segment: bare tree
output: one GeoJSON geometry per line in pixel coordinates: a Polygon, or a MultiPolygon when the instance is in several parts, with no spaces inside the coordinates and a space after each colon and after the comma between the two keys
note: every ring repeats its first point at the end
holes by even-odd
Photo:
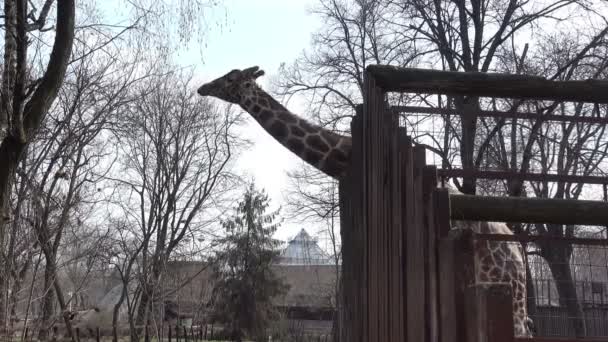
{"type": "MultiPolygon", "coordinates": [[[[305,54],[283,72],[279,92],[284,95],[303,93],[309,96],[311,116],[337,130],[348,130],[343,120],[352,114],[355,103],[360,102],[363,84],[362,75],[366,64],[373,63],[434,68],[455,71],[524,73],[559,79],[604,78],[603,73],[594,73],[590,63],[603,68],[602,49],[607,31],[606,20],[601,16],[603,3],[571,0],[529,2],[517,0],[500,1],[406,0],[323,0],[318,10],[324,19],[324,25],[314,38],[315,51],[305,54]],[[546,27],[576,32],[577,36],[556,43],[555,47],[569,50],[567,56],[557,50],[543,56],[546,27]],[[551,62],[553,55],[560,61],[551,62]],[[572,72],[581,68],[585,73],[572,72]]],[[[465,168],[498,167],[507,170],[522,172],[540,169],[538,161],[540,157],[539,135],[556,133],[543,131],[543,120],[525,121],[496,120],[478,117],[481,109],[508,111],[527,110],[542,115],[548,113],[583,115],[574,108],[554,103],[538,103],[467,97],[419,96],[389,97],[392,104],[405,101],[446,108],[456,114],[444,116],[440,134],[427,130],[429,126],[422,115],[404,115],[403,119],[409,127],[419,141],[427,138],[442,160],[443,167],[461,166],[465,168]]],[[[569,148],[564,149],[564,172],[582,174],[596,170],[597,165],[586,170],[582,165],[594,165],[602,153],[603,143],[590,143],[589,134],[597,136],[602,131],[578,127],[567,134],[563,144],[571,143],[579,131],[585,138],[586,159],[590,157],[590,144],[599,145],[593,161],[582,162],[578,153],[569,148]],[[565,162],[567,158],[579,160],[569,164],[565,162]]],[[[461,192],[475,194],[479,183],[483,192],[499,192],[514,196],[525,195],[525,186],[519,182],[500,184],[479,181],[472,177],[465,177],[462,182],[454,181],[461,192]]],[[[304,208],[318,209],[320,201],[309,199],[304,208]]],[[[314,197],[302,192],[299,185],[294,190],[301,194],[299,201],[314,197]]],[[[310,176],[313,192],[321,183],[310,176]]],[[[577,335],[585,334],[583,328],[577,328],[577,335]]],[[[557,158],[550,170],[556,170],[557,158]]]]}
{"type": "Polygon", "coordinates": [[[136,266],[142,289],[136,314],[137,324],[154,319],[154,313],[159,311],[153,305],[158,294],[158,284],[165,271],[165,265],[187,237],[200,238],[204,230],[220,214],[212,209],[228,199],[236,179],[230,171],[235,154],[238,150],[239,138],[233,135],[232,129],[240,119],[229,110],[223,111],[203,99],[198,98],[189,86],[189,77],[184,73],[169,73],[137,89],[138,100],[128,109],[128,116],[123,118],[125,126],[116,134],[122,150],[121,155],[122,170],[120,179],[116,179],[124,196],[120,204],[134,235],[141,244],[141,253],[136,266]]]}
{"type": "MultiPolygon", "coordinates": [[[[606,106],[594,104],[576,103],[559,103],[546,101],[523,103],[522,107],[528,111],[537,113],[539,119],[533,120],[513,119],[509,121],[501,119],[489,124],[483,119],[481,132],[486,132],[487,148],[483,157],[485,165],[516,172],[537,172],[587,176],[601,173],[601,167],[605,165],[608,147],[604,138],[605,126],[596,124],[569,122],[553,123],[543,120],[543,115],[553,115],[579,117],[605,116],[606,106]]],[[[559,32],[544,36],[545,40],[520,66],[529,73],[538,74],[559,80],[589,79],[606,78],[607,66],[605,37],[608,27],[591,37],[583,32],[559,32]]],[[[584,336],[586,332],[584,316],[579,297],[577,293],[570,262],[574,250],[571,244],[540,243],[531,253],[537,253],[545,259],[554,278],[561,305],[567,309],[574,332],[579,336],[584,336]]],[[[527,183],[512,181],[503,185],[508,194],[565,199],[578,199],[583,193],[585,184],[566,182],[531,182],[527,183]]],[[[528,225],[528,232],[543,235],[573,237],[579,229],[575,226],[551,225],[528,225]]],[[[506,52],[502,59],[506,69],[514,67],[513,59],[506,52]]]]}
{"type": "MultiPolygon", "coordinates": [[[[46,0],[40,10],[28,9],[30,1],[20,0],[4,1],[3,27],[5,32],[0,108],[0,158],[4,165],[0,170],[0,249],[4,252],[7,227],[11,220],[9,205],[9,198],[13,182],[21,156],[29,141],[38,129],[60,88],[70,56],[74,34],[75,5],[73,0],[61,1],[57,3],[56,15],[55,36],[47,66],[40,79],[35,79],[28,69],[28,42],[31,36],[45,28],[53,0],[46,0]]],[[[5,314],[8,273],[4,256],[0,262],[0,290],[2,294],[0,298],[0,323],[4,328],[6,320],[5,314]]]]}

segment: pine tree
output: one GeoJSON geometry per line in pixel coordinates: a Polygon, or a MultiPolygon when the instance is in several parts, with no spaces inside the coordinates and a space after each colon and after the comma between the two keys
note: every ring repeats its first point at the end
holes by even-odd
{"type": "Polygon", "coordinates": [[[270,266],[279,253],[280,241],[273,239],[272,236],[279,226],[275,221],[278,215],[278,210],[270,213],[266,213],[269,206],[269,200],[267,195],[250,184],[244,194],[243,199],[237,206],[233,216],[222,224],[227,234],[221,241],[224,248],[216,253],[214,265],[214,286],[212,300],[212,316],[215,321],[223,322],[232,339],[240,342],[245,334],[256,339],[262,339],[270,322],[277,318],[278,311],[272,306],[272,298],[285,293],[289,289],[273,272],[270,266]]]}

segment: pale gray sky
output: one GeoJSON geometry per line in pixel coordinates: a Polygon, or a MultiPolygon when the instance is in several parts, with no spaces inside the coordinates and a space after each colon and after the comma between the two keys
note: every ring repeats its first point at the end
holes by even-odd
{"type": "MultiPolygon", "coordinates": [[[[319,25],[318,19],[308,13],[308,9],[315,4],[316,0],[224,0],[224,8],[218,9],[210,19],[220,19],[227,14],[226,26],[223,30],[213,29],[205,39],[206,46],[202,49],[192,48],[193,42],[187,52],[179,52],[178,63],[195,66],[196,79],[205,81],[222,75],[235,68],[240,69],[256,65],[266,71],[266,75],[258,81],[263,88],[268,89],[268,81],[277,71],[281,63],[292,63],[302,51],[308,47],[311,39],[311,34],[319,25]]],[[[238,162],[238,168],[254,177],[258,186],[265,188],[271,198],[274,205],[281,205],[284,201],[283,193],[287,186],[286,171],[301,165],[295,156],[272,138],[254,120],[249,118],[247,126],[243,131],[244,137],[250,140],[254,143],[238,162]]],[[[275,237],[284,240],[295,235],[304,226],[312,235],[318,231],[316,227],[286,221],[275,237]]],[[[303,106],[297,104],[297,99],[291,99],[287,107],[297,114],[302,111],[303,106]]]]}

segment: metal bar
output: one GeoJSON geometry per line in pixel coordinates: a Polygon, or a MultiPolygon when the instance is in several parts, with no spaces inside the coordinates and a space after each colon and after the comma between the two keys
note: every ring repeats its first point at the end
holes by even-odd
{"type": "Polygon", "coordinates": [[[438,169],[437,172],[440,177],[471,177],[485,179],[501,179],[510,180],[533,181],[563,182],[574,183],[599,184],[608,184],[608,176],[593,176],[571,175],[546,174],[513,172],[509,171],[488,171],[465,169],[438,169]]]}
{"type": "Polygon", "coordinates": [[[418,93],[437,93],[451,95],[460,95],[511,98],[543,100],[608,103],[608,81],[600,80],[568,81],[551,81],[542,77],[491,73],[469,72],[458,72],[396,67],[383,65],[369,65],[366,70],[375,77],[377,84],[385,91],[413,92],[418,93]]]}
{"type": "MultiPolygon", "coordinates": [[[[534,120],[541,119],[545,121],[568,122],[572,122],[598,124],[608,124],[608,117],[560,115],[550,114],[542,114],[526,112],[497,111],[481,110],[476,114],[481,117],[488,117],[509,118],[534,120]]],[[[457,110],[446,108],[439,108],[415,106],[393,106],[392,109],[399,113],[416,113],[431,114],[448,115],[446,114],[456,115],[460,114],[457,110]]]]}
{"type": "Polygon", "coordinates": [[[566,237],[562,236],[538,235],[522,235],[516,234],[512,235],[500,234],[475,234],[475,239],[490,241],[500,241],[523,242],[545,242],[547,241],[567,243],[575,245],[607,246],[608,246],[608,240],[604,239],[590,238],[566,237]]]}
{"type": "Polygon", "coordinates": [[[450,218],[457,220],[490,221],[528,223],[570,224],[585,225],[599,225],[604,226],[608,224],[608,203],[599,201],[528,198],[514,197],[503,197],[460,195],[450,195],[450,218]]]}

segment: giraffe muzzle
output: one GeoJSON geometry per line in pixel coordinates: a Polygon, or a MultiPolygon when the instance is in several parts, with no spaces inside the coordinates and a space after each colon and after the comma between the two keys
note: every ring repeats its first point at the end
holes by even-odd
{"type": "Polygon", "coordinates": [[[197,93],[202,96],[206,96],[210,95],[210,87],[206,84],[198,88],[197,93]]]}

